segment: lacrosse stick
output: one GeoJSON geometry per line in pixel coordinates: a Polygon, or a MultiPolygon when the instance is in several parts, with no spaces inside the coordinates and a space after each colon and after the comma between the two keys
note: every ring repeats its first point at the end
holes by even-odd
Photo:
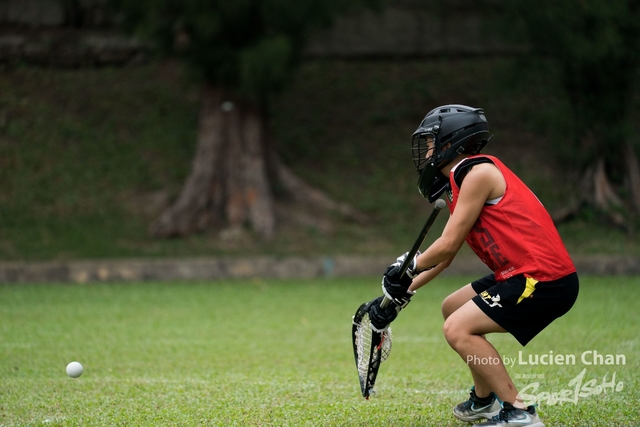
{"type": "MultiPolygon", "coordinates": [[[[369,317],[369,309],[373,301],[361,304],[353,317],[352,328],[352,339],[354,356],[360,383],[362,395],[367,400],[374,391],[374,387],[380,365],[380,363],[386,360],[390,353],[392,344],[392,336],[390,326],[384,332],[378,332],[372,329],[369,317]]],[[[400,276],[404,275],[439,213],[447,205],[441,198],[435,202],[434,208],[423,227],[411,250],[405,258],[400,270],[400,276]]],[[[381,303],[382,308],[386,307],[390,302],[386,295],[381,303]]]]}

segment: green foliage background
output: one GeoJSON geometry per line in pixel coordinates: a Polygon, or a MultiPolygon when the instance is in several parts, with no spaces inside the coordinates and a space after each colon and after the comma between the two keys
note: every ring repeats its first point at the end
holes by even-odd
{"type": "Polygon", "coordinates": [[[225,89],[237,92],[260,101],[264,101],[287,85],[292,73],[300,62],[302,51],[309,36],[316,30],[329,26],[339,16],[365,7],[377,9],[382,4],[382,0],[261,0],[210,1],[190,0],[110,0],[110,4],[121,17],[123,28],[154,44],[162,55],[182,58],[200,78],[225,89]]]}
{"type": "MultiPolygon", "coordinates": [[[[147,235],[147,227],[165,205],[175,198],[188,173],[195,147],[200,85],[192,82],[181,66],[168,62],[153,62],[137,67],[64,70],[18,67],[0,72],[0,260],[30,260],[120,257],[276,254],[392,254],[404,252],[414,239],[430,209],[414,187],[417,179],[410,157],[410,136],[428,109],[447,103],[462,103],[485,108],[494,136],[486,151],[498,155],[530,185],[550,211],[559,208],[573,197],[576,180],[551,155],[564,134],[568,111],[567,102],[553,82],[556,69],[547,61],[524,73],[517,59],[440,59],[420,61],[307,61],[295,75],[289,87],[275,99],[270,108],[272,139],[285,161],[303,178],[339,201],[348,202],[369,216],[369,221],[358,223],[312,212],[301,212],[313,222],[280,222],[275,240],[265,243],[248,233],[235,239],[224,239],[216,229],[184,239],[154,240],[147,235]]],[[[560,229],[572,253],[640,254],[635,236],[605,225],[597,211],[584,211],[581,217],[560,229]]],[[[638,125],[638,94],[633,97],[634,124],[638,125]]]]}
{"type": "Polygon", "coordinates": [[[579,2],[550,0],[541,0],[534,3],[529,1],[503,2],[506,19],[501,26],[505,36],[531,46],[530,64],[542,57],[553,59],[558,67],[558,83],[570,102],[567,126],[571,133],[564,135],[565,145],[555,152],[565,164],[583,169],[594,163],[596,159],[605,158],[609,168],[608,175],[620,185],[623,179],[621,170],[624,166],[625,147],[627,142],[640,153],[638,134],[631,121],[634,91],[637,87],[637,75],[640,62],[640,8],[636,1],[615,1],[591,0],[579,2]]]}

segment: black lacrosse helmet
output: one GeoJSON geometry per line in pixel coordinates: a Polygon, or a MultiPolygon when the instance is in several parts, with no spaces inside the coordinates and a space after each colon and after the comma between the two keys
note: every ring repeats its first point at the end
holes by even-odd
{"type": "Polygon", "coordinates": [[[476,154],[482,150],[491,137],[487,120],[482,109],[456,104],[451,104],[435,108],[428,113],[412,136],[412,153],[415,166],[419,175],[418,188],[422,196],[432,203],[445,191],[448,180],[440,171],[442,167],[450,163],[461,153],[476,154]],[[434,150],[431,157],[426,157],[428,150],[427,142],[430,138],[434,143],[434,150]]]}

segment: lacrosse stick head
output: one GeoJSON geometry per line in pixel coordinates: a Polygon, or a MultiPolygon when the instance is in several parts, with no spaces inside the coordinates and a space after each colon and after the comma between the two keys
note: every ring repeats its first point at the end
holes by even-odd
{"type": "Polygon", "coordinates": [[[358,309],[353,317],[352,336],[354,355],[356,365],[362,394],[366,399],[375,392],[374,387],[378,372],[381,363],[387,359],[391,351],[392,345],[392,332],[390,326],[381,333],[372,329],[368,311],[369,307],[369,303],[364,303],[358,309]]]}

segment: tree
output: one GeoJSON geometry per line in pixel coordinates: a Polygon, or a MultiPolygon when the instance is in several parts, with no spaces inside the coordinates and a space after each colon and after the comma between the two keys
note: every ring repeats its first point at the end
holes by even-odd
{"type": "Polygon", "coordinates": [[[280,161],[268,136],[268,109],[270,99],[284,87],[301,59],[303,49],[310,33],[318,28],[331,24],[335,18],[358,7],[378,7],[381,0],[209,0],[112,0],[113,4],[121,14],[124,28],[154,43],[160,53],[185,60],[203,81],[202,100],[199,122],[197,147],[191,171],[177,199],[150,227],[150,232],[157,237],[183,236],[212,226],[225,227],[240,227],[248,223],[261,236],[268,239],[273,236],[276,222],[273,183],[277,180],[280,186],[296,199],[351,216],[358,216],[357,212],[348,205],[335,202],[319,191],[305,184],[280,161]]]}
{"type": "Polygon", "coordinates": [[[577,2],[570,0],[545,0],[529,1],[504,1],[504,7],[511,24],[506,27],[513,33],[524,35],[524,41],[532,47],[533,58],[550,57],[559,67],[562,85],[571,107],[570,129],[564,129],[562,134],[564,150],[563,164],[580,172],[579,195],[573,204],[555,215],[557,222],[569,218],[587,203],[604,212],[618,225],[629,227],[631,218],[640,213],[640,169],[638,161],[639,144],[631,122],[632,95],[640,61],[640,3],[634,0],[586,0],[577,2]]]}

